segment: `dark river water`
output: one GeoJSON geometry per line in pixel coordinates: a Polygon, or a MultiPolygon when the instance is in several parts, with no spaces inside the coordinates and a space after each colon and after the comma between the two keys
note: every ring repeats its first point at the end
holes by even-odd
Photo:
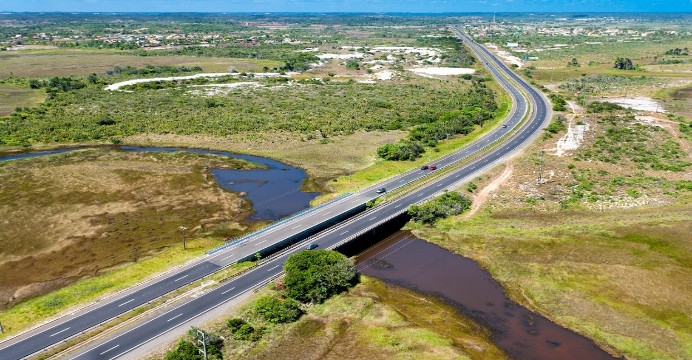
{"type": "Polygon", "coordinates": [[[452,253],[438,246],[417,238],[409,232],[399,231],[361,253],[357,258],[357,268],[362,273],[393,284],[436,296],[455,306],[461,313],[477,321],[491,330],[493,336],[492,340],[513,358],[537,360],[582,360],[615,359],[590,340],[558,325],[512,301],[505,294],[502,287],[484,270],[471,260],[452,253]]]}
{"type": "MultiPolygon", "coordinates": [[[[248,155],[202,149],[154,147],[118,146],[112,148],[124,151],[139,152],[170,152],[183,151],[201,154],[211,154],[243,159],[265,165],[268,169],[242,170],[212,169],[211,172],[217,184],[222,188],[232,191],[245,193],[245,197],[252,202],[255,213],[251,216],[252,220],[277,220],[307,208],[312,200],[320,193],[300,191],[301,186],[307,175],[303,170],[271,159],[248,155]]],[[[78,150],[83,148],[60,149],[0,157],[0,161],[28,158],[78,150]]]]}

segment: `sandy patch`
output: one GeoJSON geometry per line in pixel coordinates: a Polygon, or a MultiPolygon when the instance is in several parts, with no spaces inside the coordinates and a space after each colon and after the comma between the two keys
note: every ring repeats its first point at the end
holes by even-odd
{"type": "Polygon", "coordinates": [[[427,67],[425,68],[412,68],[407,70],[415,73],[419,75],[427,75],[448,76],[455,75],[474,74],[476,70],[468,68],[459,68],[437,67],[427,67]]]}
{"type": "Polygon", "coordinates": [[[495,191],[503,184],[508,181],[512,174],[514,169],[513,163],[508,163],[508,164],[500,175],[476,194],[473,198],[472,206],[468,213],[463,215],[463,218],[469,218],[475,214],[487,200],[490,194],[495,191]]]}
{"type": "Polygon", "coordinates": [[[386,70],[385,70],[375,74],[375,77],[379,80],[390,80],[392,79],[394,75],[392,71],[386,70]]]}
{"type": "Polygon", "coordinates": [[[403,47],[390,47],[383,46],[377,47],[372,48],[372,51],[381,52],[399,53],[408,54],[418,54],[423,56],[436,57],[440,55],[440,51],[438,49],[430,48],[403,47]]]}
{"type": "Polygon", "coordinates": [[[262,85],[257,82],[237,82],[239,83],[217,84],[195,85],[194,84],[193,88],[199,88],[189,91],[192,93],[198,95],[212,96],[215,95],[228,93],[228,91],[236,88],[243,87],[258,87],[262,85]]]}
{"type": "MultiPolygon", "coordinates": [[[[119,90],[123,86],[133,85],[141,83],[161,81],[165,81],[186,80],[202,78],[212,78],[228,76],[232,76],[236,77],[241,75],[238,73],[201,73],[187,76],[165,77],[136,79],[124,81],[112,84],[104,88],[104,90],[111,91],[119,90]]],[[[293,72],[284,74],[276,73],[247,73],[247,74],[257,78],[284,77],[289,77],[298,74],[293,72]]]]}
{"type": "Polygon", "coordinates": [[[519,68],[523,66],[523,61],[519,58],[504,50],[502,50],[495,45],[490,43],[483,44],[499,57],[511,64],[517,65],[519,68]]]}
{"type": "Polygon", "coordinates": [[[341,54],[336,54],[330,53],[317,55],[317,57],[321,60],[330,60],[334,59],[339,60],[343,60],[358,59],[362,58],[366,55],[363,53],[355,52],[357,53],[341,54]]]}
{"type": "Polygon", "coordinates": [[[589,124],[577,125],[573,126],[571,121],[570,121],[567,133],[561,138],[557,141],[556,146],[557,146],[556,150],[555,155],[561,157],[565,155],[567,151],[573,151],[578,149],[582,143],[584,139],[585,134],[589,129],[589,124]]]}
{"type": "Polygon", "coordinates": [[[602,100],[608,102],[617,104],[626,108],[637,110],[655,112],[666,112],[661,103],[648,97],[617,97],[613,98],[606,98],[602,100]]]}

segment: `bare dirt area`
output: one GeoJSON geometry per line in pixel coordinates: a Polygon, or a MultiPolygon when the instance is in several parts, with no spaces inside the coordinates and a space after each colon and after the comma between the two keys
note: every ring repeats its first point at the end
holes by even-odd
{"type": "Polygon", "coordinates": [[[45,92],[42,90],[29,89],[28,87],[16,85],[4,84],[0,84],[0,117],[8,115],[14,112],[17,107],[24,107],[33,106],[41,102],[45,99],[45,92]]]}
{"type": "Polygon", "coordinates": [[[208,173],[209,167],[247,168],[251,165],[245,161],[184,153],[129,153],[106,149],[91,149],[31,159],[14,160],[0,164],[0,216],[4,230],[0,236],[0,307],[5,307],[22,299],[44,293],[83,278],[93,276],[119,265],[136,261],[180,242],[179,226],[184,225],[191,229],[188,234],[218,236],[230,235],[245,227],[242,222],[248,211],[244,201],[237,195],[218,188],[208,173]]]}

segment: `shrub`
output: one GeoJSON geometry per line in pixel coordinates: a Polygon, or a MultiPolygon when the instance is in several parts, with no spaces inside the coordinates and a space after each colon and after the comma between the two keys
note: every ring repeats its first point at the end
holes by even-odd
{"type": "Polygon", "coordinates": [[[302,312],[299,302],[291,298],[281,299],[271,296],[266,296],[257,300],[255,304],[255,313],[270,323],[286,323],[296,321],[301,316],[302,312]]]}
{"type": "Polygon", "coordinates": [[[617,104],[612,103],[608,102],[603,102],[595,101],[587,104],[587,113],[598,113],[615,111],[624,109],[623,107],[617,104]]]}
{"type": "Polygon", "coordinates": [[[419,157],[424,151],[423,147],[417,142],[404,141],[392,144],[385,144],[377,149],[377,155],[386,160],[402,161],[403,160],[414,160],[419,157]]]}
{"type": "Polygon", "coordinates": [[[232,318],[227,320],[226,324],[228,328],[231,333],[235,333],[238,329],[247,323],[246,321],[240,318],[232,318]]]}
{"type": "Polygon", "coordinates": [[[233,334],[233,338],[237,340],[253,341],[257,340],[257,333],[254,327],[248,324],[244,324],[238,328],[233,334]]]}
{"type": "Polygon", "coordinates": [[[566,109],[566,101],[560,96],[556,94],[549,94],[549,98],[551,99],[553,106],[553,110],[556,111],[565,111],[566,109]]]}
{"type": "Polygon", "coordinates": [[[562,116],[558,116],[555,121],[551,122],[545,129],[545,131],[552,134],[556,134],[565,130],[566,128],[565,122],[563,117],[562,116]]]}
{"type": "Polygon", "coordinates": [[[164,358],[166,360],[190,360],[203,359],[199,352],[197,347],[189,341],[183,340],[181,339],[178,343],[175,349],[167,352],[164,358]]]}
{"type": "Polygon", "coordinates": [[[456,192],[448,192],[423,205],[413,205],[408,209],[408,214],[412,216],[413,220],[425,224],[434,224],[437,220],[448,216],[457,215],[469,209],[471,205],[472,201],[456,192]]]}
{"type": "Polygon", "coordinates": [[[286,295],[305,303],[309,302],[320,303],[332,296],[346,290],[358,281],[358,274],[352,261],[338,252],[325,250],[315,250],[311,251],[304,251],[291,255],[287,260],[284,266],[285,275],[284,282],[286,289],[286,295]]]}

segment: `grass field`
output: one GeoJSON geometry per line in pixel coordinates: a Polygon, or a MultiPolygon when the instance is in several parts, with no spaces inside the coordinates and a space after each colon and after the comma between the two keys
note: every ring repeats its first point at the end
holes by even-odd
{"type": "Polygon", "coordinates": [[[103,149],[92,149],[37,158],[9,161],[0,164],[0,207],[5,229],[0,236],[2,259],[0,263],[0,292],[3,308],[27,298],[53,290],[83,278],[97,275],[123,264],[138,261],[180,243],[179,226],[184,225],[190,229],[188,236],[209,236],[219,239],[241,233],[248,226],[242,222],[249,211],[246,203],[237,195],[218,188],[206,169],[211,167],[248,168],[253,165],[241,160],[187,153],[128,153],[103,149]]]}
{"type": "Polygon", "coordinates": [[[265,327],[265,334],[259,342],[234,340],[224,325],[226,318],[220,318],[202,326],[225,337],[224,358],[237,359],[417,359],[506,359],[505,354],[491,343],[488,330],[459,314],[456,310],[433,297],[402,288],[389,286],[375,279],[364,277],[361,283],[347,293],[336,296],[323,304],[310,306],[306,313],[295,323],[280,325],[266,323],[250,313],[252,300],[272,290],[267,289],[249,299],[249,303],[231,311],[228,317],[241,315],[256,327],[265,327]]]}
{"type": "Polygon", "coordinates": [[[41,90],[31,89],[25,86],[6,84],[0,84],[0,117],[10,115],[18,107],[28,107],[37,105],[45,99],[45,92],[41,90]]]}
{"type": "MultiPolygon", "coordinates": [[[[686,359],[692,357],[692,337],[689,330],[692,326],[692,293],[689,284],[692,277],[692,242],[689,234],[692,229],[692,195],[689,190],[690,143],[679,132],[677,123],[660,116],[651,116],[653,123],[645,123],[624,110],[615,113],[577,115],[571,125],[581,121],[590,124],[580,148],[556,156],[556,142],[566,131],[539,139],[506,166],[511,173],[488,198],[475,215],[442,220],[433,229],[415,225],[417,235],[478,262],[500,282],[512,298],[562,325],[593,339],[606,349],[633,359],[686,359]],[[539,162],[543,170],[543,183],[537,184],[539,162]]],[[[495,177],[506,169],[495,169],[491,174],[495,177]]],[[[483,187],[490,179],[475,180],[483,187]]]]}
{"type": "Polygon", "coordinates": [[[633,359],[683,359],[692,356],[691,320],[692,296],[688,285],[692,272],[692,243],[688,235],[692,229],[692,213],[688,198],[675,205],[649,209],[621,210],[617,212],[586,212],[549,213],[528,211],[522,209],[494,211],[489,208],[468,220],[453,219],[441,222],[435,229],[421,229],[416,233],[446,248],[476,260],[489,270],[503,285],[511,297],[556,321],[593,339],[603,346],[633,359]]]}
{"type": "Polygon", "coordinates": [[[239,71],[261,71],[264,66],[271,68],[281,66],[281,62],[268,60],[196,57],[174,56],[154,56],[144,57],[128,54],[120,51],[69,49],[57,49],[53,50],[29,50],[6,52],[0,52],[0,60],[3,65],[0,69],[0,79],[12,76],[17,77],[42,78],[57,76],[85,76],[93,73],[102,74],[118,66],[123,67],[129,66],[136,67],[142,67],[149,65],[199,66],[206,72],[228,72],[232,69],[239,71]]]}

